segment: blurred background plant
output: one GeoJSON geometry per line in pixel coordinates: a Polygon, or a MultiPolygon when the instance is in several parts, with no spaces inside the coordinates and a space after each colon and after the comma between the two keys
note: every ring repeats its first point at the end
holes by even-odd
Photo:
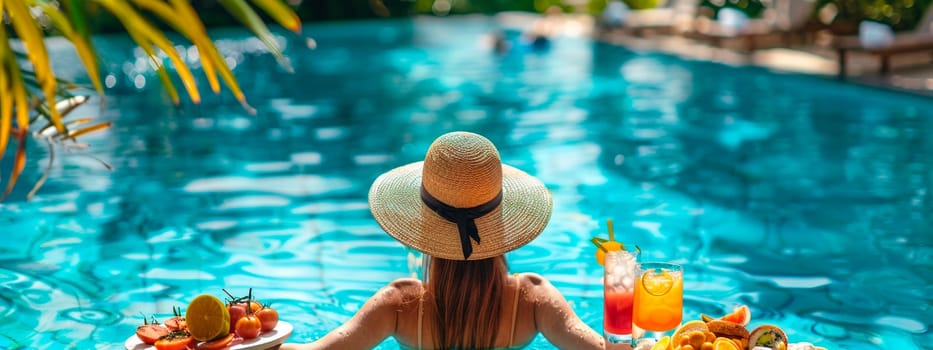
{"type": "MultiPolygon", "coordinates": [[[[67,151],[88,147],[77,140],[81,136],[108,128],[109,122],[94,122],[93,117],[65,118],[78,106],[86,102],[93,92],[103,97],[104,89],[100,78],[99,57],[90,38],[96,27],[113,31],[117,22],[148,56],[171,100],[177,105],[181,99],[167,67],[170,63],[189,99],[194,103],[200,103],[201,96],[192,71],[176,51],[174,43],[166,36],[166,27],[182,35],[197,47],[200,65],[212,92],[219,94],[221,80],[234,96],[248,111],[253,112],[230,69],[209,36],[202,18],[211,18],[217,11],[200,12],[187,0],[0,0],[0,16],[4,22],[0,26],[0,161],[4,156],[12,138],[18,145],[9,171],[0,167],[0,181],[6,182],[0,201],[11,192],[26,164],[26,137],[30,134],[49,147],[49,163],[46,172],[36,183],[26,197],[31,198],[43,184],[54,161],[55,147],[60,146],[67,151]],[[52,68],[46,38],[51,35],[62,36],[73,45],[93,87],[84,87],[58,78],[52,68]]],[[[276,57],[285,70],[290,68],[262,17],[270,18],[291,31],[301,33],[301,22],[296,12],[283,0],[220,0],[209,3],[223,10],[233,19],[250,29],[276,57]]]]}
{"type": "Polygon", "coordinates": [[[890,26],[896,31],[912,31],[917,27],[933,0],[817,0],[815,17],[839,34],[852,34],[857,33],[859,23],[866,20],[882,23],[890,26]]]}
{"type": "MultiPolygon", "coordinates": [[[[50,170],[55,146],[62,145],[66,151],[88,147],[76,141],[80,136],[108,128],[109,123],[95,123],[92,118],[64,118],[93,94],[104,96],[99,69],[99,59],[91,39],[91,33],[126,32],[147,55],[169,97],[178,105],[181,98],[174,82],[180,82],[188,99],[197,104],[202,99],[191,70],[176,52],[167,32],[178,32],[197,47],[200,66],[213,93],[220,93],[221,81],[248,111],[252,110],[231,71],[210,38],[207,28],[243,24],[256,35],[287,71],[291,69],[265,22],[274,21],[296,33],[301,31],[301,20],[318,22],[336,20],[406,17],[416,15],[492,14],[504,11],[543,12],[559,7],[564,13],[600,15],[609,0],[234,0],[0,0],[0,147],[1,162],[12,140],[18,143],[12,163],[0,163],[0,185],[6,182],[0,201],[10,192],[24,168],[26,137],[32,135],[50,148],[50,170]],[[87,72],[92,87],[82,86],[58,79],[52,70],[44,39],[50,35],[62,36],[72,43],[87,72]]],[[[814,22],[839,34],[855,34],[859,21],[870,20],[890,25],[895,31],[909,31],[916,27],[933,0],[816,0],[817,6],[811,17],[814,22]]],[[[757,18],[777,0],[694,0],[714,14],[723,8],[733,8],[743,12],[750,18],[757,18]]],[[[673,0],[623,0],[631,9],[642,9],[662,6],[673,0]]],[[[47,173],[37,182],[26,197],[30,198],[46,179],[47,173]]]]}
{"type": "MultiPolygon", "coordinates": [[[[662,6],[667,2],[664,0],[624,0],[623,3],[625,3],[628,8],[633,9],[650,9],[662,6]]],[[[590,0],[588,3],[588,8],[590,13],[596,15],[602,13],[602,12],[610,1],[611,0],[590,0]]]]}

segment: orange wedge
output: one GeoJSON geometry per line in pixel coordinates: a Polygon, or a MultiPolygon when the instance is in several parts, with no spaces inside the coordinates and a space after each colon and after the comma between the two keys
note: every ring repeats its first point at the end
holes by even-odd
{"type": "Polygon", "coordinates": [[[600,266],[604,266],[605,256],[608,251],[618,251],[623,249],[623,245],[616,241],[606,241],[599,244],[607,250],[605,251],[602,249],[597,249],[596,254],[596,259],[600,266]]]}
{"type": "Polygon", "coordinates": [[[670,350],[671,348],[671,338],[668,336],[664,336],[656,343],[649,349],[652,350],[670,350]]]}
{"type": "Polygon", "coordinates": [[[751,316],[749,307],[745,305],[742,305],[735,308],[733,312],[722,317],[720,319],[731,322],[736,323],[743,326],[747,326],[749,324],[751,316]]]}
{"type": "Polygon", "coordinates": [[[713,350],[740,350],[739,346],[735,342],[730,339],[722,337],[718,337],[713,343],[713,350]]]}

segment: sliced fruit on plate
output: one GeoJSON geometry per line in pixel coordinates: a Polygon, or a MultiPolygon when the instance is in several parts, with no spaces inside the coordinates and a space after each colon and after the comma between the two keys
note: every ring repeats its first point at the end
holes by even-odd
{"type": "Polygon", "coordinates": [[[748,349],[752,349],[755,347],[764,347],[776,350],[786,350],[788,345],[786,335],[781,328],[771,325],[762,325],[750,332],[748,345],[748,349]]]}
{"type": "Polygon", "coordinates": [[[197,297],[190,302],[186,310],[185,317],[189,331],[194,339],[201,341],[210,341],[225,336],[229,333],[230,325],[230,314],[223,302],[216,297],[208,294],[204,294],[197,297]]]}
{"type": "Polygon", "coordinates": [[[163,324],[169,329],[173,331],[176,330],[180,330],[187,329],[187,325],[180,308],[173,306],[173,317],[165,320],[163,324]]]}
{"type": "Polygon", "coordinates": [[[671,338],[671,343],[676,345],[680,344],[681,339],[686,336],[693,332],[699,332],[705,335],[709,330],[709,329],[705,322],[697,320],[693,320],[685,323],[678,328],[674,333],[671,338]]]}
{"type": "Polygon", "coordinates": [[[717,338],[713,343],[713,350],[742,350],[739,345],[736,344],[733,340],[726,338],[717,338]]]}
{"type": "Polygon", "coordinates": [[[664,336],[656,343],[652,346],[650,350],[670,350],[671,348],[671,338],[668,336],[664,336]]]}
{"type": "Polygon", "coordinates": [[[189,350],[196,342],[186,330],[176,330],[162,337],[154,343],[155,350],[189,350]]]}
{"type": "Polygon", "coordinates": [[[749,323],[751,318],[750,310],[747,305],[742,305],[735,308],[733,312],[722,317],[720,319],[727,321],[733,322],[746,327],[749,323]]]}
{"type": "Polygon", "coordinates": [[[227,349],[229,345],[235,338],[235,333],[228,333],[227,335],[221,338],[208,342],[202,342],[197,346],[196,350],[218,350],[227,349]]]}
{"type": "MultiPolygon", "coordinates": [[[[743,326],[747,326],[750,322],[751,318],[750,309],[745,305],[741,305],[736,307],[735,307],[734,311],[719,318],[718,319],[721,320],[732,322],[743,326]]],[[[705,322],[709,322],[718,318],[715,318],[705,314],[701,314],[701,319],[705,322]]]]}
{"type": "Polygon", "coordinates": [[[160,338],[167,335],[171,332],[168,328],[158,324],[148,324],[141,326],[137,327],[136,334],[139,339],[144,343],[150,345],[154,344],[160,338]]]}

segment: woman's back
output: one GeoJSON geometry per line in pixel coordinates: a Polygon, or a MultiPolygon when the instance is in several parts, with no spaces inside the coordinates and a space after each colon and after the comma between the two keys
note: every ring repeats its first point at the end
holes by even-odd
{"type": "MultiPolygon", "coordinates": [[[[534,321],[534,306],[531,294],[535,292],[531,280],[541,280],[535,275],[523,274],[508,278],[498,304],[502,311],[498,318],[495,342],[495,348],[519,348],[531,342],[537,333],[534,321]]],[[[430,293],[424,292],[423,297],[413,302],[403,303],[399,312],[397,333],[395,337],[404,348],[419,349],[434,349],[439,342],[437,324],[436,320],[438,316],[437,303],[435,297],[430,293]]],[[[394,282],[410,296],[404,299],[420,297],[425,287],[420,281],[412,279],[401,279],[394,282]]],[[[492,323],[490,319],[485,320],[492,323]]]]}
{"type": "MultiPolygon", "coordinates": [[[[546,279],[535,273],[524,273],[509,277],[499,302],[503,311],[498,318],[498,330],[494,348],[520,348],[528,345],[540,331],[554,344],[561,348],[585,349],[590,348],[602,348],[602,338],[591,331],[586,331],[561,294],[546,279]]],[[[435,349],[437,329],[437,324],[433,321],[437,314],[434,297],[428,293],[421,297],[424,285],[416,279],[399,279],[390,284],[405,296],[398,299],[398,316],[395,337],[403,348],[419,349],[419,311],[423,311],[420,331],[421,349],[435,349]]]]}

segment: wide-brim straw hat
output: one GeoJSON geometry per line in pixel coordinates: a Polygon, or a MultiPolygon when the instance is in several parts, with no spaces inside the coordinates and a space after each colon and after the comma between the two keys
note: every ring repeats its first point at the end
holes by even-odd
{"type": "Polygon", "coordinates": [[[434,257],[455,260],[477,260],[498,256],[527,244],[539,235],[548,223],[553,208],[550,194],[542,182],[527,173],[502,163],[497,148],[483,136],[467,132],[452,132],[438,137],[429,148],[424,160],[399,167],[384,173],[375,180],[369,192],[369,204],[374,218],[389,235],[407,246],[434,257]],[[472,220],[475,225],[478,242],[474,239],[461,240],[461,232],[468,223],[445,219],[438,211],[438,206],[457,212],[472,209],[481,215],[472,220]]]}

